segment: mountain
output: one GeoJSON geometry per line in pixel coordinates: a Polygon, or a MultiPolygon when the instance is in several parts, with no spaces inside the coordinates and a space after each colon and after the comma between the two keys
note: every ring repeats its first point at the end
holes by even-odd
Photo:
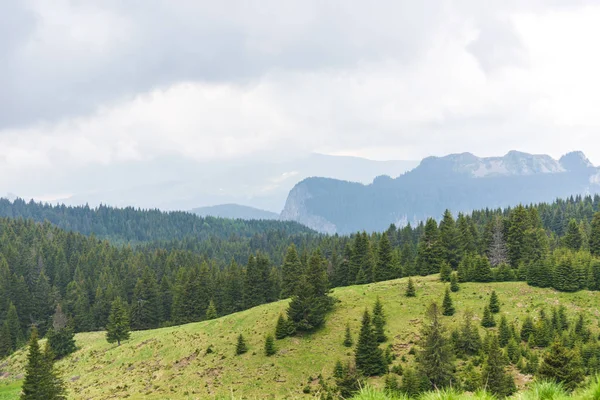
{"type": "Polygon", "coordinates": [[[100,167],[90,166],[58,174],[48,175],[43,171],[26,181],[14,179],[10,174],[0,179],[0,193],[13,192],[24,198],[76,206],[87,204],[93,208],[101,204],[119,207],[131,206],[151,209],[156,208],[163,210],[184,210],[221,204],[239,204],[278,213],[283,209],[287,195],[296,183],[308,177],[317,176],[368,183],[375,177],[383,174],[397,176],[416,166],[419,161],[376,161],[354,157],[308,154],[294,158],[271,161],[271,158],[213,162],[203,162],[177,157],[166,157],[148,160],[122,162],[100,167]]]}
{"type": "Polygon", "coordinates": [[[190,212],[202,217],[210,216],[215,217],[233,219],[258,220],[274,220],[279,219],[279,214],[273,212],[267,211],[252,207],[235,204],[224,204],[213,206],[201,207],[193,209],[190,212]]]}
{"type": "Polygon", "coordinates": [[[534,203],[551,201],[559,197],[600,192],[600,170],[592,165],[582,152],[569,153],[557,160],[547,155],[535,155],[513,151],[502,157],[481,158],[469,153],[453,154],[443,157],[427,157],[414,169],[394,179],[387,176],[379,176],[367,185],[359,183],[325,178],[308,178],[297,184],[289,193],[281,218],[299,222],[321,232],[345,234],[361,230],[373,231],[386,229],[391,223],[402,225],[432,217],[438,218],[447,208],[455,212],[468,212],[476,209],[505,207],[523,203],[534,203]]]}

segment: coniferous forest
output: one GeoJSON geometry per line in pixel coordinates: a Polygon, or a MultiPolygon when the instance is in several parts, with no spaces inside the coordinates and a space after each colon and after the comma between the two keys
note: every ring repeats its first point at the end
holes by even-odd
{"type": "MultiPolygon", "coordinates": [[[[553,288],[559,291],[600,290],[600,196],[562,199],[553,203],[499,210],[482,210],[456,216],[447,210],[439,220],[431,218],[416,226],[391,227],[382,233],[359,232],[350,236],[322,236],[297,225],[270,221],[275,230],[262,223],[208,219],[202,223],[209,233],[194,235],[192,230],[180,229],[179,220],[198,217],[156,211],[54,207],[31,203],[2,201],[3,213],[14,216],[0,219],[0,356],[5,356],[26,344],[33,331],[52,342],[62,357],[75,349],[71,333],[108,329],[115,343],[128,338],[129,330],[144,330],[214,318],[291,296],[288,312],[277,322],[276,339],[314,330],[326,323],[326,315],[336,302],[327,293],[329,288],[382,281],[408,276],[440,274],[440,279],[450,283],[443,300],[429,307],[416,369],[404,371],[404,394],[440,387],[456,382],[480,381],[483,373],[491,391],[503,397],[515,391],[504,370],[512,365],[523,371],[540,368],[539,374],[554,377],[565,362],[575,364],[565,384],[577,386],[582,375],[597,370],[596,343],[584,321],[559,309],[542,311],[535,322],[526,320],[519,327],[497,316],[499,304],[495,292],[483,309],[483,327],[497,327],[497,332],[482,338],[475,334],[468,316],[459,331],[445,332],[442,319],[457,312],[451,297],[466,282],[524,281],[532,286],[553,288]],[[485,357],[471,361],[478,370],[468,368],[457,378],[454,357],[480,356],[484,350],[485,357]],[[156,226],[168,239],[171,229],[180,230],[173,240],[134,233],[140,227],[149,232],[156,226]],[[101,232],[95,224],[80,224],[96,213],[111,221],[101,232]],[[542,355],[524,350],[523,343],[547,350],[542,363],[531,359],[542,355]],[[246,227],[234,248],[224,244],[236,233],[236,223],[246,227]],[[51,219],[40,222],[42,215],[51,215],[51,219]],[[123,231],[122,226],[139,227],[123,231]]],[[[384,306],[378,301],[373,310],[364,311],[363,327],[356,338],[356,364],[339,367],[338,376],[343,391],[343,382],[354,382],[351,374],[382,375],[393,362],[391,354],[380,349],[378,343],[386,342],[384,306]]],[[[270,355],[277,351],[272,337],[267,337],[264,351],[270,355]]],[[[352,333],[348,331],[345,342],[352,347],[352,333]]],[[[396,385],[389,377],[390,391],[396,385]]]]}

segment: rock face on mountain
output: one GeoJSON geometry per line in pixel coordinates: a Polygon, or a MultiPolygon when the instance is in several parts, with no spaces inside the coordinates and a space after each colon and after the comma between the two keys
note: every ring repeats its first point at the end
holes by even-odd
{"type": "Polygon", "coordinates": [[[513,151],[502,157],[481,158],[469,153],[454,154],[443,157],[429,157],[424,159],[418,167],[394,179],[387,176],[379,176],[369,185],[332,179],[318,178],[308,178],[298,183],[289,194],[281,218],[297,221],[319,231],[327,233],[349,233],[361,230],[373,231],[386,229],[390,223],[400,224],[421,221],[429,217],[439,218],[447,207],[454,212],[469,212],[475,209],[504,207],[523,204],[551,201],[559,197],[600,192],[600,170],[592,165],[582,152],[569,153],[557,160],[547,155],[535,155],[513,151]]]}

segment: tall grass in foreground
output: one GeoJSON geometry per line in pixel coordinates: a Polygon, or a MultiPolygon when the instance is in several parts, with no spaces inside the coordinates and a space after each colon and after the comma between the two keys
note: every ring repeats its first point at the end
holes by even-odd
{"type": "MultiPolygon", "coordinates": [[[[509,398],[511,400],[600,400],[600,376],[596,376],[585,386],[572,393],[567,392],[562,385],[551,382],[533,382],[528,389],[517,393],[509,398]]],[[[479,391],[475,393],[462,393],[454,389],[444,389],[425,393],[419,396],[416,400],[495,400],[496,396],[484,391],[479,391]]],[[[410,400],[407,396],[403,395],[389,394],[384,391],[367,386],[360,391],[352,400],[410,400]]]]}

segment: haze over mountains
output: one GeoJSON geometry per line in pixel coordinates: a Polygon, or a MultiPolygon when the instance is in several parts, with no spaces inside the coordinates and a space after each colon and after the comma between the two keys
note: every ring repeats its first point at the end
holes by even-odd
{"type": "Polygon", "coordinates": [[[450,209],[454,212],[467,212],[481,208],[494,208],[549,201],[559,197],[600,192],[600,169],[594,167],[582,152],[572,152],[556,160],[546,155],[535,155],[513,151],[502,157],[481,158],[469,153],[454,154],[443,157],[429,157],[424,159],[417,168],[394,179],[388,176],[379,176],[369,185],[326,178],[308,178],[297,184],[290,192],[281,219],[297,221],[321,232],[345,234],[361,230],[373,231],[385,229],[391,222],[400,225],[424,220],[429,217],[439,218],[445,209],[450,209]]]}

